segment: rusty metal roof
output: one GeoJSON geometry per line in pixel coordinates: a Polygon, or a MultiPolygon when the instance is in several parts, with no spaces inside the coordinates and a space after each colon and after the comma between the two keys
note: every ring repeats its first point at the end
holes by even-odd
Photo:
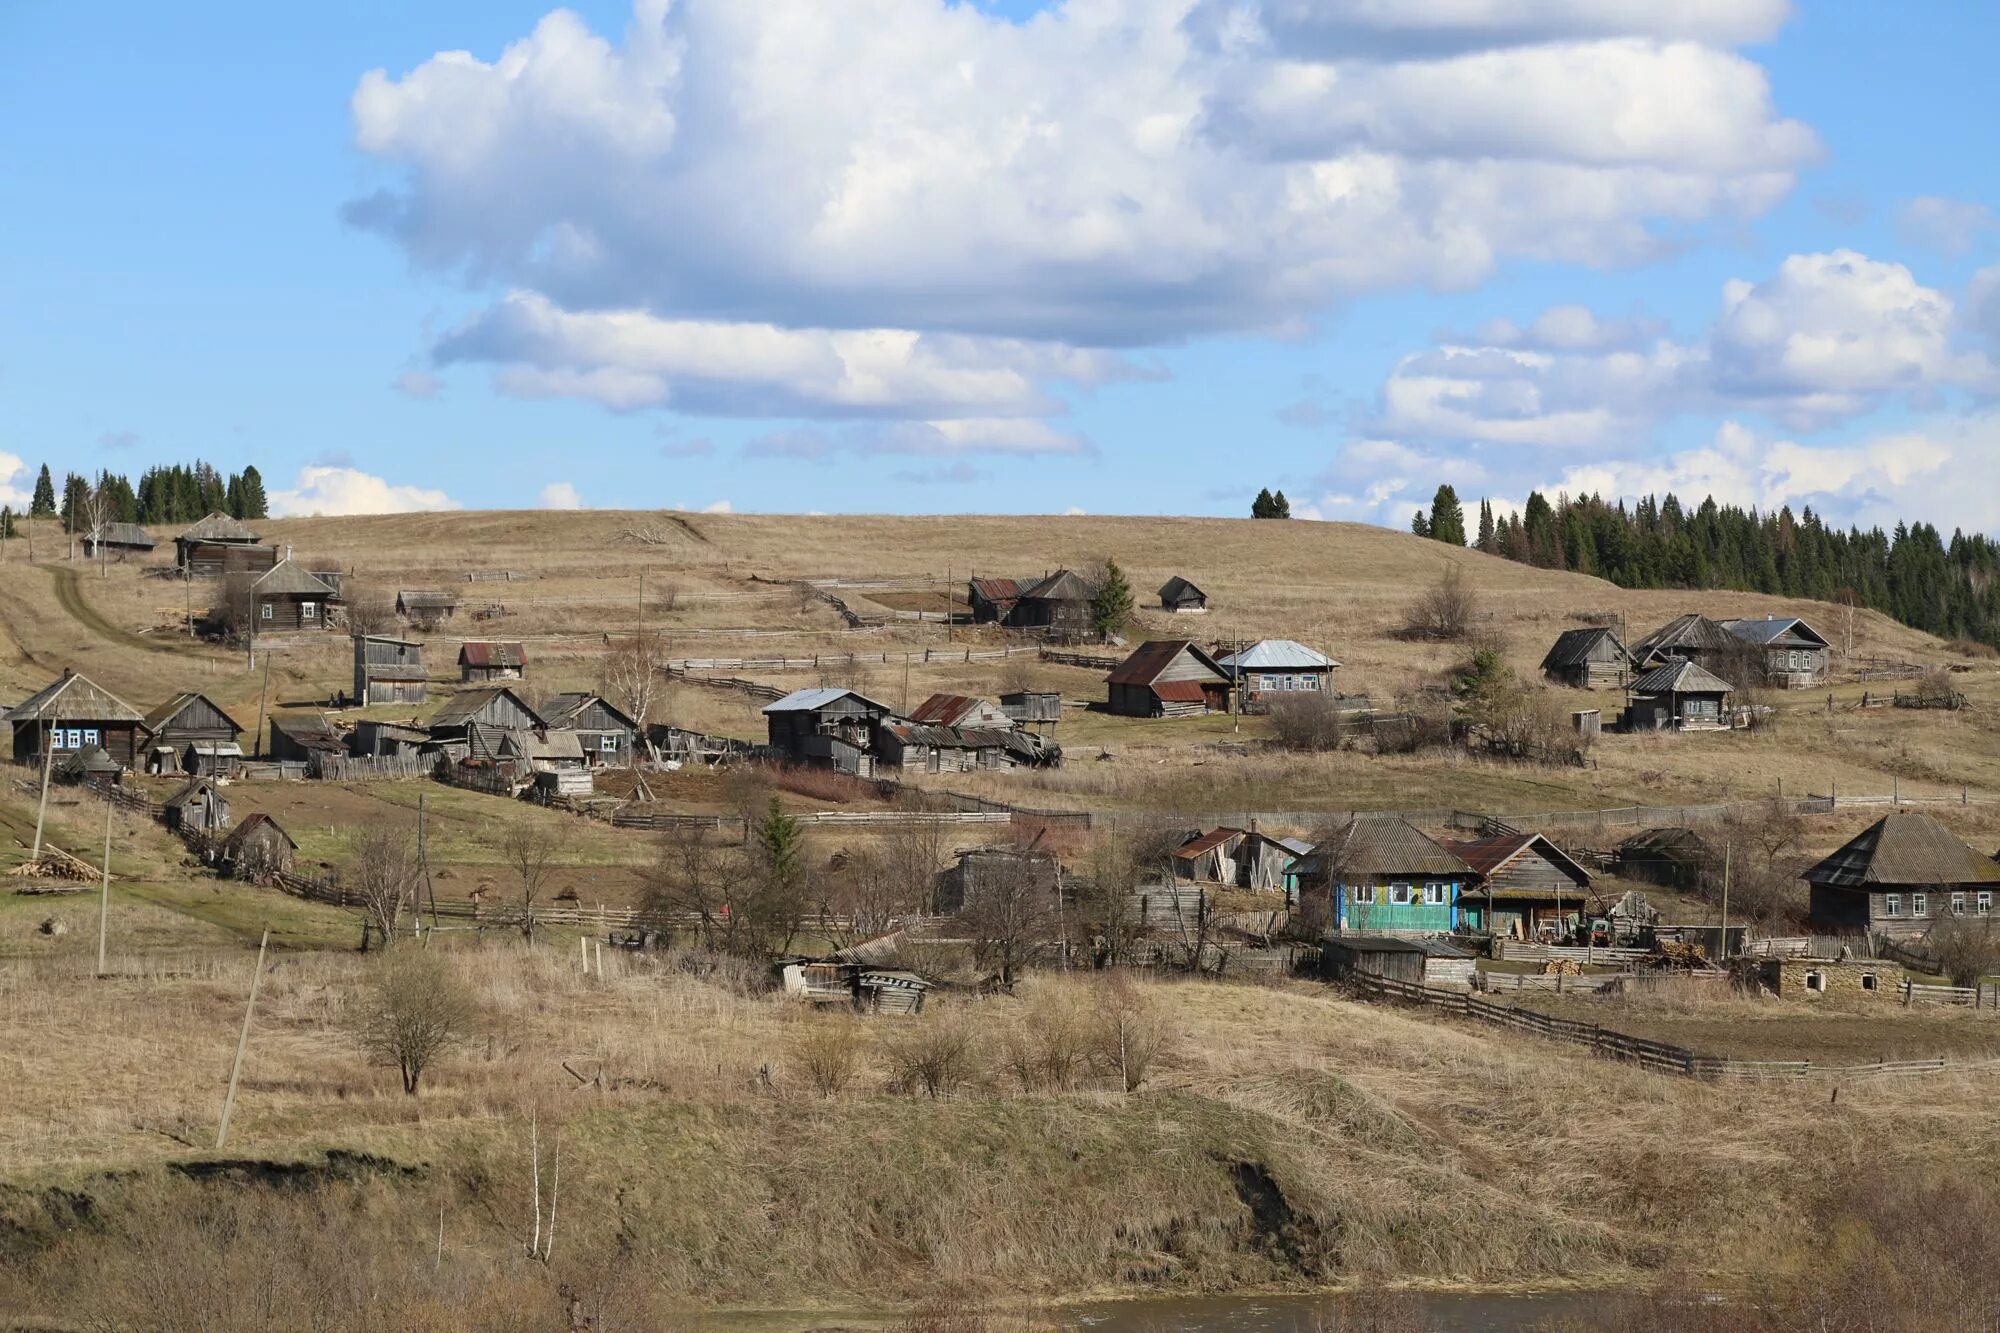
{"type": "Polygon", "coordinates": [[[1178,858],[1192,859],[1245,835],[1247,831],[1228,827],[1220,827],[1195,836],[1174,851],[1173,855],[1178,858]]]}
{"type": "Polygon", "coordinates": [[[468,641],[462,644],[459,657],[459,665],[479,668],[525,668],[527,662],[524,644],[517,642],[468,641]]]}
{"type": "Polygon", "coordinates": [[[1803,878],[1812,885],[1843,888],[1904,885],[1923,886],[2000,882],[2000,864],[1972,849],[1937,820],[1922,813],[1898,812],[1879,820],[1805,873],[1803,878]]]}
{"type": "MultiPolygon", "coordinates": [[[[1214,675],[1218,682],[1227,683],[1227,674],[1213,658],[1189,639],[1146,641],[1106,676],[1108,684],[1152,686],[1162,672],[1184,652],[1191,653],[1198,662],[1214,675]]],[[[1192,702],[1200,700],[1199,682],[1176,682],[1196,686],[1192,702]]],[[[1155,689],[1163,698],[1170,697],[1162,686],[1155,689]]]]}
{"type": "Polygon", "coordinates": [[[984,701],[980,697],[938,693],[928,697],[911,712],[910,720],[917,723],[945,726],[956,726],[967,716],[977,710],[984,701]]]}

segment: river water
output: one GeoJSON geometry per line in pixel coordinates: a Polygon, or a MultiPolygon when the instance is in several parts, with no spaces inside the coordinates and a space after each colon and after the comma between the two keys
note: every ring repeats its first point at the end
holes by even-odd
{"type": "MultiPolygon", "coordinates": [[[[1338,1333],[1344,1322],[1341,1301],[1334,1297],[1296,1296],[1139,1299],[1073,1307],[1063,1310],[1062,1322],[1084,1333],[1300,1333],[1338,1333]]],[[[1605,1294],[1588,1292],[1526,1293],[1446,1293],[1424,1292],[1369,1299],[1367,1308],[1393,1328],[1421,1329],[1426,1333],[1525,1333],[1561,1321],[1572,1327],[1592,1327],[1604,1308],[1605,1294]]]]}

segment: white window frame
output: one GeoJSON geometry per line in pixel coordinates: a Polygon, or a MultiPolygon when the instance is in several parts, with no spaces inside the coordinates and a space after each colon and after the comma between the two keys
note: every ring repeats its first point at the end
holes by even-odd
{"type": "Polygon", "coordinates": [[[1302,687],[1310,691],[1317,691],[1320,687],[1320,678],[1315,674],[1308,674],[1301,677],[1302,687]]]}
{"type": "Polygon", "coordinates": [[[1414,905],[1416,898],[1415,886],[1408,882],[1392,882],[1388,885],[1388,905],[1395,907],[1405,907],[1414,905]]]}
{"type": "Polygon", "coordinates": [[[1914,891],[1911,895],[1911,913],[1912,917],[1920,918],[1928,915],[1928,897],[1926,893],[1914,891]]]}
{"type": "Polygon", "coordinates": [[[1349,904],[1355,906],[1375,906],[1375,889],[1373,885],[1353,885],[1348,888],[1349,904]]]}
{"type": "Polygon", "coordinates": [[[83,733],[83,743],[88,746],[98,745],[100,741],[100,734],[97,728],[84,728],[83,733]]]}
{"type": "Polygon", "coordinates": [[[1979,891],[1975,897],[1975,911],[1977,915],[1985,916],[1991,914],[1993,903],[1993,894],[1989,891],[1979,891]]]}
{"type": "Polygon", "coordinates": [[[1902,895],[1898,893],[1884,894],[1884,916],[1890,918],[1896,918],[1901,916],[1902,895]]]}
{"type": "Polygon", "coordinates": [[[260,619],[268,621],[274,619],[274,605],[271,601],[260,602],[260,619]]]}
{"type": "Polygon", "coordinates": [[[1950,897],[1950,905],[1951,913],[1955,916],[1964,914],[1966,904],[1966,895],[1962,892],[1953,892],[1950,897]]]}
{"type": "Polygon", "coordinates": [[[1450,899],[1450,884],[1442,882],[1430,881],[1423,884],[1423,904],[1429,907],[1448,906],[1450,899]]]}
{"type": "Polygon", "coordinates": [[[310,601],[301,602],[301,615],[302,621],[316,621],[317,609],[317,603],[310,601]]]}

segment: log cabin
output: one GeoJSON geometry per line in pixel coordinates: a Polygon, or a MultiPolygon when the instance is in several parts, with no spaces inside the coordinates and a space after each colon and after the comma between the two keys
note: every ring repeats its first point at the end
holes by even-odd
{"type": "Polygon", "coordinates": [[[1471,930],[1518,939],[1568,938],[1588,914],[1592,878],[1589,872],[1540,833],[1514,833],[1468,841],[1448,841],[1442,844],[1470,866],[1478,879],[1461,893],[1459,922],[1471,930]]]}
{"type": "Polygon", "coordinates": [[[803,688],[763,707],[770,747],[793,762],[845,772],[866,777],[874,774],[874,734],[877,724],[891,718],[894,710],[853,690],[837,687],[803,688]]]}
{"type": "Polygon", "coordinates": [[[277,562],[277,552],[271,548],[258,548],[259,536],[238,520],[219,512],[213,512],[175,536],[176,566],[188,577],[220,577],[231,572],[267,570],[277,562]]]}
{"type": "Polygon", "coordinates": [[[294,560],[288,558],[279,562],[251,584],[250,595],[255,633],[322,630],[330,627],[330,610],[337,598],[333,589],[294,560]]]}
{"type": "Polygon", "coordinates": [[[1829,642],[1801,618],[1767,616],[1760,618],[1731,619],[1720,622],[1724,629],[1750,647],[1762,677],[1768,684],[1787,689],[1812,688],[1826,680],[1831,652],[1829,642]]]}
{"type": "Polygon", "coordinates": [[[1735,688],[1691,659],[1674,659],[1641,675],[1629,684],[1630,697],[1625,716],[1628,731],[1696,731],[1727,730],[1734,724],[1730,700],[1735,688]]]}
{"type": "Polygon", "coordinates": [[[1562,632],[1541,663],[1540,670],[1552,683],[1579,689],[1622,688],[1632,679],[1631,655],[1615,631],[1607,627],[1581,627],[1562,632]]]}
{"type": "Polygon", "coordinates": [[[1446,933],[1458,925],[1462,892],[1477,879],[1474,871],[1453,851],[1396,816],[1375,814],[1358,816],[1296,864],[1299,903],[1324,916],[1333,930],[1366,933],[1446,933]]]}
{"type": "Polygon", "coordinates": [[[1109,711],[1120,716],[1139,717],[1189,716],[1227,710],[1231,681],[1228,673],[1206,652],[1187,639],[1145,642],[1107,676],[1109,711]]]}
{"type": "Polygon", "coordinates": [[[0,717],[13,728],[13,753],[17,762],[31,764],[41,762],[46,751],[56,759],[92,746],[101,748],[122,768],[137,768],[143,755],[143,718],[138,710],[68,667],[59,678],[0,717]]]}
{"type": "Polygon", "coordinates": [[[554,695],[544,710],[549,728],[574,731],[589,764],[598,767],[625,762],[635,750],[640,729],[635,721],[599,694],[587,692],[571,692],[554,695]]]}
{"type": "Polygon", "coordinates": [[[1867,933],[1901,937],[1925,934],[1941,917],[1991,918],[2000,884],[2000,864],[1973,849],[1930,815],[1899,811],[1877,821],[1802,875],[1809,887],[1809,919],[1814,932],[1829,934],[1867,933]]]}
{"type": "Polygon", "coordinates": [[[244,728],[212,701],[199,692],[183,691],[173,696],[144,717],[146,771],[157,773],[234,774],[242,764],[240,741],[244,728]]]}

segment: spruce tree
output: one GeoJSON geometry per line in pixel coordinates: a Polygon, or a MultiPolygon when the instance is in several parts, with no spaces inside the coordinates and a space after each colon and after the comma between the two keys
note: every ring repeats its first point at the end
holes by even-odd
{"type": "Polygon", "coordinates": [[[30,513],[30,517],[50,517],[56,515],[57,505],[52,477],[47,463],[41,466],[33,492],[30,513]]]}
{"type": "Polygon", "coordinates": [[[245,467],[241,476],[241,488],[242,512],[238,517],[245,520],[260,520],[268,518],[268,501],[259,470],[253,464],[245,467]]]}
{"type": "Polygon", "coordinates": [[[15,516],[11,506],[0,506],[0,540],[11,539],[15,534],[15,516]]]}
{"type": "Polygon", "coordinates": [[[1278,519],[1288,519],[1292,517],[1289,503],[1282,490],[1277,490],[1272,497],[1272,510],[1271,517],[1278,519]]]}
{"type": "Polygon", "coordinates": [[[1411,524],[1411,530],[1414,535],[1423,538],[1428,538],[1432,535],[1430,521],[1424,511],[1420,509],[1414,512],[1411,524]]]}
{"type": "Polygon", "coordinates": [[[1463,510],[1454,488],[1448,484],[1440,484],[1435,494],[1429,522],[1430,536],[1440,542],[1463,547],[1466,541],[1463,510]]]}
{"type": "Polygon", "coordinates": [[[1491,553],[1495,552],[1495,525],[1490,500],[1482,499],[1480,505],[1480,516],[1476,548],[1484,552],[1491,553]]]}
{"type": "Polygon", "coordinates": [[[1251,518],[1256,519],[1266,519],[1274,517],[1274,500],[1269,488],[1262,488],[1254,499],[1251,508],[1251,518]]]}
{"type": "Polygon", "coordinates": [[[1091,602],[1092,628],[1103,638],[1111,638],[1120,633],[1130,621],[1134,606],[1132,590],[1122,571],[1115,561],[1107,559],[1101,580],[1091,602]]]}

